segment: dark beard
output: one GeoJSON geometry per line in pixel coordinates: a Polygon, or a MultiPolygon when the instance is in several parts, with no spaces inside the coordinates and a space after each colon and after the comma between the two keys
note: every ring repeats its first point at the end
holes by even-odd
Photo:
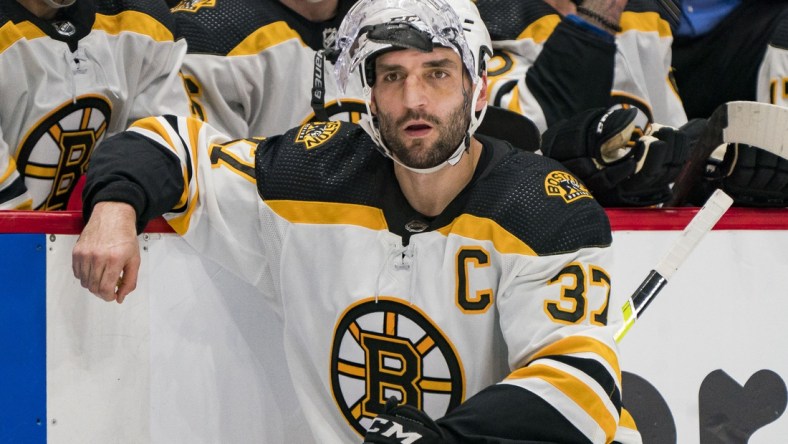
{"type": "Polygon", "coordinates": [[[395,157],[406,166],[416,169],[425,169],[435,167],[446,161],[463,141],[470,122],[469,107],[465,102],[450,112],[445,125],[435,116],[410,110],[396,122],[388,115],[380,112],[377,116],[382,139],[395,157]],[[401,135],[397,129],[407,121],[418,119],[430,122],[440,135],[431,147],[425,147],[424,141],[416,139],[410,147],[406,146],[401,135]]]}

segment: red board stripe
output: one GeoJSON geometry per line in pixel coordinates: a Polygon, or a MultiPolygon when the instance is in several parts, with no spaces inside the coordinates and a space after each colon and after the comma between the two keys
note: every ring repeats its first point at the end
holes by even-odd
{"type": "MultiPolygon", "coordinates": [[[[83,223],[81,212],[75,211],[45,212],[25,211],[0,211],[0,233],[36,233],[59,234],[80,234],[83,223]]],[[[606,210],[609,216],[612,229],[617,231],[682,230],[689,222],[699,209],[687,207],[686,208],[660,209],[611,208],[606,210]]],[[[788,230],[788,209],[767,209],[731,208],[716,225],[714,229],[729,230],[788,230]]],[[[151,221],[145,232],[158,233],[172,233],[172,229],[162,218],[151,221]]]]}

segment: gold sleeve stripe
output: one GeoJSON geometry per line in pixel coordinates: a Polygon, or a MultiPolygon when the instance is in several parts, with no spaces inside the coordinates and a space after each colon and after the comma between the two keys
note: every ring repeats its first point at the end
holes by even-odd
{"type": "Polygon", "coordinates": [[[491,241],[498,252],[505,254],[518,254],[530,256],[536,256],[536,253],[526,244],[496,223],[490,219],[464,214],[457,218],[449,225],[438,230],[437,231],[444,235],[451,233],[472,239],[491,241]]]}
{"type": "Polygon", "coordinates": [[[168,224],[172,227],[175,232],[180,235],[184,235],[188,231],[192,215],[196,207],[199,196],[199,190],[196,190],[191,199],[186,213],[178,215],[168,220],[168,224]]]}
{"type": "MultiPolygon", "coordinates": [[[[178,234],[184,235],[188,230],[191,218],[195,210],[199,195],[199,189],[192,191],[190,185],[192,183],[197,186],[196,178],[192,177],[190,182],[185,166],[182,172],[184,183],[183,195],[180,198],[176,208],[181,208],[189,202],[185,213],[177,215],[168,222],[178,234]]],[[[198,119],[189,117],[186,121],[188,136],[188,146],[184,148],[189,150],[193,165],[193,174],[197,174],[199,161],[199,158],[196,152],[198,145],[199,130],[202,128],[203,122],[198,119]]]]}
{"type": "Polygon", "coordinates": [[[535,364],[515,370],[507,379],[514,378],[537,378],[547,382],[570,398],[598,423],[605,433],[607,438],[606,442],[611,442],[617,428],[617,422],[596,392],[581,381],[569,374],[550,366],[535,364]]]}
{"type": "Polygon", "coordinates": [[[174,41],[173,35],[168,28],[147,14],[135,11],[124,11],[115,15],[97,14],[93,29],[100,30],[112,35],[118,35],[123,32],[133,32],[149,36],[157,41],[174,41]]]}
{"type": "Polygon", "coordinates": [[[622,15],[620,24],[623,31],[627,31],[634,30],[644,32],[658,32],[660,37],[671,37],[672,33],[668,22],[661,18],[657,12],[642,12],[638,13],[629,11],[625,11],[622,15]]]}
{"type": "Polygon", "coordinates": [[[280,43],[290,40],[297,40],[303,47],[307,46],[296,32],[286,23],[282,21],[278,21],[265,26],[252,33],[228,53],[229,56],[233,56],[254,55],[280,43]]]}
{"type": "Polygon", "coordinates": [[[539,44],[543,43],[553,32],[555,28],[561,21],[561,17],[557,14],[551,14],[542,17],[532,23],[518,36],[518,40],[530,39],[539,44]]]}
{"type": "Polygon", "coordinates": [[[134,122],[133,127],[143,129],[151,132],[162,138],[167,143],[167,148],[176,153],[178,152],[167,130],[157,117],[147,117],[134,122]]]}
{"type": "Polygon", "coordinates": [[[617,356],[614,350],[605,344],[595,339],[585,336],[569,336],[553,343],[541,349],[531,358],[531,362],[537,359],[554,355],[567,355],[583,353],[593,353],[600,356],[607,361],[611,368],[615,369],[618,381],[621,381],[621,372],[617,356]]]}
{"type": "Polygon", "coordinates": [[[271,209],[281,217],[293,223],[314,224],[342,224],[359,226],[374,230],[383,230],[387,228],[385,219],[381,210],[361,205],[323,202],[311,202],[284,200],[270,200],[266,202],[271,209]]]}
{"type": "Polygon", "coordinates": [[[3,52],[16,42],[22,39],[26,39],[30,40],[47,36],[38,27],[27,21],[16,24],[9,22],[0,27],[0,52],[3,52]]]}
{"type": "Polygon", "coordinates": [[[619,424],[624,427],[634,430],[638,430],[636,424],[633,418],[630,413],[625,409],[627,408],[622,408],[619,424]]]}

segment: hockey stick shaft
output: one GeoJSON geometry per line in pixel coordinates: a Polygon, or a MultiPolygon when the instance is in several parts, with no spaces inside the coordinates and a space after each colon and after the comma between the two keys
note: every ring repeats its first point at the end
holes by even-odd
{"type": "Polygon", "coordinates": [[[716,190],[685,228],[663,257],[622,307],[624,322],[622,326],[615,335],[616,342],[620,342],[648,306],[667,283],[704,236],[710,231],[732,204],[733,200],[721,190],[716,190]]]}

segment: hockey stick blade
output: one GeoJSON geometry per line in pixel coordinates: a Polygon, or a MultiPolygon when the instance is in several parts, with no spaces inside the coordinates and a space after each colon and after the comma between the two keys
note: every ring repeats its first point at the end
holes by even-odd
{"type": "Polygon", "coordinates": [[[738,143],[745,144],[765,150],[782,158],[788,159],[788,108],[765,103],[740,101],[727,103],[727,125],[722,132],[722,143],[738,143]]]}
{"type": "Polygon", "coordinates": [[[688,201],[692,191],[697,189],[702,179],[707,160],[713,151],[723,144],[734,143],[744,144],[764,150],[788,160],[788,108],[760,102],[734,101],[719,106],[708,120],[706,128],[700,136],[687,162],[674,183],[672,200],[666,206],[682,206],[688,201]]]}
{"type": "Polygon", "coordinates": [[[621,309],[624,317],[624,321],[622,326],[615,335],[616,342],[620,342],[648,306],[667,283],[704,236],[708,233],[730,207],[733,202],[732,198],[719,189],[714,192],[673,243],[667,252],[636,290],[624,304],[621,309]]]}

